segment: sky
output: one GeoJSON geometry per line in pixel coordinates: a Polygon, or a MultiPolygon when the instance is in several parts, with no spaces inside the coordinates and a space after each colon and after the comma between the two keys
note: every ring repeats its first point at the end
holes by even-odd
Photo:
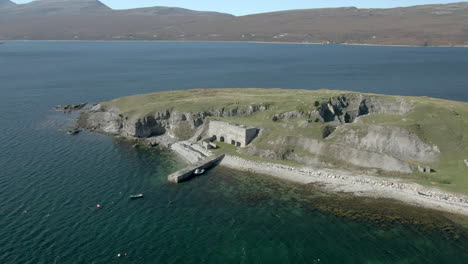
{"type": "MultiPolygon", "coordinates": [[[[155,6],[168,6],[185,8],[204,11],[215,11],[239,15],[294,9],[354,6],[360,8],[383,8],[418,5],[425,4],[432,4],[457,2],[457,0],[384,0],[377,1],[375,0],[285,0],[237,0],[233,1],[225,0],[100,0],[113,9],[122,9],[155,6]]],[[[31,0],[11,0],[17,3],[24,3],[31,2],[31,0]]]]}

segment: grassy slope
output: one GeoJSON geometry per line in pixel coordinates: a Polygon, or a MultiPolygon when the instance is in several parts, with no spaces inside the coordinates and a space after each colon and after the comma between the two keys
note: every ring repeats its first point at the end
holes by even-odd
{"type": "Polygon", "coordinates": [[[344,93],[339,91],[318,90],[314,91],[302,90],[266,89],[258,89],[253,88],[249,89],[206,89],[184,90],[139,95],[124,97],[111,101],[102,103],[105,105],[115,105],[124,113],[129,113],[143,116],[149,113],[169,109],[176,109],[180,111],[189,111],[193,112],[225,108],[230,109],[238,107],[245,107],[255,104],[270,104],[274,106],[274,110],[281,112],[284,110],[295,110],[301,106],[308,106],[316,100],[324,99],[344,93]]]}
{"type": "MultiPolygon", "coordinates": [[[[276,122],[271,121],[273,114],[297,110],[315,110],[314,101],[326,101],[331,97],[343,94],[352,94],[353,92],[318,90],[250,89],[200,89],[196,90],[175,91],[126,97],[103,103],[103,105],[116,105],[123,114],[135,117],[140,117],[159,111],[170,109],[189,112],[197,112],[207,110],[242,108],[255,104],[269,104],[269,111],[259,112],[252,116],[246,117],[216,118],[248,125],[252,125],[264,128],[262,136],[255,141],[255,145],[261,148],[267,148],[272,146],[268,142],[279,136],[296,137],[303,137],[321,140],[321,130],[327,124],[319,123],[306,123],[306,117],[276,122]]],[[[362,117],[363,124],[347,124],[353,126],[381,125],[398,126],[416,133],[424,142],[437,145],[441,151],[441,159],[435,164],[430,164],[437,171],[432,174],[425,174],[415,173],[414,180],[425,185],[433,185],[452,191],[468,194],[468,168],[463,164],[463,159],[468,159],[468,103],[423,97],[404,97],[414,105],[414,110],[404,116],[379,114],[362,117]]],[[[374,95],[391,101],[396,97],[385,95],[374,95]]],[[[235,152],[225,146],[226,151],[235,152]]]]}

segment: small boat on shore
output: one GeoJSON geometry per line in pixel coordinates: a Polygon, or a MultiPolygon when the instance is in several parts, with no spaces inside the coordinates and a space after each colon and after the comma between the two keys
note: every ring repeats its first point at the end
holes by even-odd
{"type": "Polygon", "coordinates": [[[194,175],[200,175],[204,173],[205,171],[205,169],[196,169],[194,173],[194,175]]]}
{"type": "Polygon", "coordinates": [[[131,195],[130,194],[129,199],[134,199],[143,198],[144,196],[144,195],[140,193],[141,194],[137,194],[131,195]]]}

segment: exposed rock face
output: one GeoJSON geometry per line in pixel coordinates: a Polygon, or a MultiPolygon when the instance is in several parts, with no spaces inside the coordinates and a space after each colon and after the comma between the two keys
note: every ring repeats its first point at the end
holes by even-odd
{"type": "Polygon", "coordinates": [[[387,154],[402,160],[407,160],[421,162],[435,162],[440,154],[440,151],[437,146],[427,144],[420,140],[417,135],[399,127],[387,126],[373,126],[354,128],[347,126],[340,126],[330,138],[331,139],[340,144],[348,145],[361,150],[378,153],[387,153],[387,154]]]}
{"type": "Polygon", "coordinates": [[[304,115],[304,113],[299,111],[292,111],[283,113],[277,114],[275,114],[272,119],[272,120],[276,122],[276,121],[286,119],[292,119],[300,117],[304,115]]]}
{"type": "Polygon", "coordinates": [[[119,109],[112,107],[109,108],[103,107],[100,103],[89,110],[82,113],[79,119],[79,126],[91,130],[131,138],[146,138],[165,134],[183,140],[188,139],[194,135],[198,127],[203,125],[206,118],[210,116],[219,117],[247,116],[259,111],[265,111],[268,106],[260,105],[252,105],[246,108],[239,108],[228,110],[223,108],[218,110],[199,112],[195,113],[189,112],[181,112],[169,110],[158,112],[142,117],[125,116],[119,113],[119,109]]]}
{"type": "Polygon", "coordinates": [[[333,123],[336,125],[346,123],[353,123],[358,117],[370,114],[385,114],[402,115],[411,111],[411,104],[401,97],[397,97],[393,100],[391,99],[386,99],[360,94],[346,94],[341,96],[329,98],[327,101],[321,102],[316,102],[318,107],[316,110],[306,111],[292,111],[283,113],[275,114],[272,119],[274,121],[294,119],[306,116],[312,121],[319,122],[333,123]]]}
{"type": "Polygon", "coordinates": [[[336,129],[336,127],[332,126],[327,126],[323,129],[322,133],[322,137],[325,138],[329,137],[336,129]]]}
{"type": "Polygon", "coordinates": [[[82,113],[81,114],[78,121],[78,126],[84,128],[91,130],[110,134],[114,135],[118,135],[123,127],[123,116],[118,114],[118,109],[113,108],[105,109],[99,104],[97,104],[90,109],[82,113]]]}
{"type": "Polygon", "coordinates": [[[328,102],[322,102],[319,112],[321,119],[325,122],[352,123],[357,117],[370,114],[397,114],[402,115],[407,113],[411,110],[411,106],[405,99],[398,97],[393,101],[375,97],[358,94],[351,94],[330,98],[328,102]]]}
{"type": "Polygon", "coordinates": [[[356,142],[356,145],[349,144],[349,145],[307,138],[285,137],[279,137],[276,141],[270,142],[271,148],[265,149],[253,148],[249,149],[249,154],[256,155],[266,158],[279,160],[286,159],[293,160],[310,165],[317,165],[323,157],[330,157],[336,160],[351,164],[360,167],[381,169],[387,171],[395,171],[404,173],[408,173],[412,172],[411,165],[407,162],[385,152],[379,152],[370,150],[356,142]],[[296,154],[296,150],[304,151],[311,155],[296,154]]]}
{"type": "Polygon", "coordinates": [[[335,111],[335,107],[328,102],[324,102],[326,103],[322,103],[320,110],[320,116],[324,122],[330,122],[335,121],[335,120],[337,116],[337,112],[335,111]]]}
{"type": "Polygon", "coordinates": [[[59,105],[53,108],[56,110],[67,112],[75,111],[83,109],[87,104],[88,103],[80,103],[82,104],[77,104],[63,105],[59,105]]]}
{"type": "Polygon", "coordinates": [[[381,169],[387,171],[395,171],[405,173],[409,173],[413,171],[413,167],[412,162],[421,163],[429,163],[437,161],[440,155],[440,151],[438,147],[424,142],[415,134],[399,127],[387,126],[351,126],[343,125],[336,128],[331,126],[326,126],[323,132],[324,140],[320,140],[307,138],[287,137],[279,137],[269,143],[268,149],[262,149],[255,147],[249,148],[249,154],[271,159],[288,159],[311,165],[319,163],[321,157],[327,157],[360,167],[381,169]],[[297,150],[301,153],[308,153],[311,155],[297,154],[297,150]]]}

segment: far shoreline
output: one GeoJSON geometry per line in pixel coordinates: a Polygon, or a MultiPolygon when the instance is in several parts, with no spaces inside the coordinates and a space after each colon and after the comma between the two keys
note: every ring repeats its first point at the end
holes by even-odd
{"type": "Polygon", "coordinates": [[[423,48],[468,48],[468,45],[432,45],[426,46],[416,45],[394,44],[382,44],[360,43],[325,43],[303,42],[284,42],[262,41],[220,41],[198,40],[43,40],[21,39],[5,39],[0,41],[4,43],[13,42],[101,42],[105,43],[110,42],[126,42],[130,43],[135,42],[135,43],[140,42],[168,43],[239,43],[262,44],[269,44],[292,45],[307,45],[330,46],[358,46],[381,47],[400,47],[423,48]]]}

